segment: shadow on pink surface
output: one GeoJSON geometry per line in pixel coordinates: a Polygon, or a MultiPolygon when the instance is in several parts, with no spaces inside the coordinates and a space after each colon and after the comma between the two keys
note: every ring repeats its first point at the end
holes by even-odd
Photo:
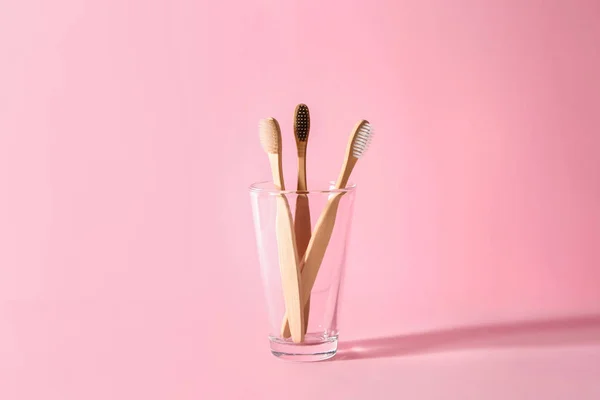
{"type": "Polygon", "coordinates": [[[591,316],[569,317],[553,319],[509,322],[451,328],[435,331],[350,341],[340,343],[337,356],[332,361],[393,357],[397,356],[458,351],[464,350],[521,347],[554,347],[580,345],[600,344],[600,314],[591,316]]]}

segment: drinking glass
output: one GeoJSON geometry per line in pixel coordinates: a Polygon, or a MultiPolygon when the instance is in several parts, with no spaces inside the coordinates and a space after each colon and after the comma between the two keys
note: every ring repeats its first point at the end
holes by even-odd
{"type": "MultiPolygon", "coordinates": [[[[283,359],[299,361],[318,361],[333,357],[337,351],[339,331],[338,318],[346,260],[347,247],[351,226],[356,185],[351,184],[341,189],[335,189],[334,182],[326,182],[306,191],[280,190],[271,182],[257,182],[249,186],[259,261],[267,308],[269,327],[268,337],[272,354],[283,359]],[[283,334],[286,315],[286,310],[282,286],[277,229],[278,202],[282,197],[286,198],[294,224],[299,223],[301,216],[296,214],[297,207],[310,212],[310,231],[313,232],[321,215],[329,203],[339,201],[337,210],[334,214],[335,224],[313,286],[303,308],[304,316],[307,322],[303,341],[297,343],[283,334]]],[[[296,242],[299,260],[298,267],[302,269],[306,239],[300,243],[296,234],[296,242]]]]}

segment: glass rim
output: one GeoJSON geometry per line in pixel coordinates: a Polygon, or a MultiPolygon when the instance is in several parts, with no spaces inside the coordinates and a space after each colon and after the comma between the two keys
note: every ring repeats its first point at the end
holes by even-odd
{"type": "MultiPolygon", "coordinates": [[[[350,182],[343,188],[323,189],[293,190],[281,190],[274,188],[268,188],[260,186],[270,184],[274,186],[273,181],[259,181],[251,184],[248,188],[250,193],[263,194],[277,195],[284,194],[305,194],[305,195],[318,193],[320,194],[343,193],[354,192],[357,186],[354,182],[350,182]]],[[[335,181],[329,181],[330,184],[335,185],[335,181]]]]}

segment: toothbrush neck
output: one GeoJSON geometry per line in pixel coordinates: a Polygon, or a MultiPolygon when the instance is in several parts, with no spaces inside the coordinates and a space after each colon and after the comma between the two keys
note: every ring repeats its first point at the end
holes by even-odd
{"type": "Polygon", "coordinates": [[[272,173],[273,181],[274,185],[280,190],[285,190],[284,178],[282,171],[282,162],[281,157],[277,154],[269,154],[269,159],[272,173]]]}
{"type": "Polygon", "coordinates": [[[306,170],[306,160],[305,155],[299,155],[298,158],[298,173],[297,190],[302,191],[306,191],[307,189],[306,170]]]}
{"type": "Polygon", "coordinates": [[[348,182],[351,173],[358,159],[354,156],[350,156],[345,162],[338,178],[336,182],[336,189],[340,189],[345,188],[348,182]]]}

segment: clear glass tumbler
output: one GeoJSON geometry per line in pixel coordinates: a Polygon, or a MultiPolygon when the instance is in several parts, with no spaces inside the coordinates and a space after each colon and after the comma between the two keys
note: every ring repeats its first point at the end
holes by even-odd
{"type": "MultiPolygon", "coordinates": [[[[351,184],[342,189],[336,189],[331,181],[307,191],[278,190],[272,182],[257,182],[249,187],[254,221],[260,267],[266,298],[268,315],[270,348],[273,355],[283,359],[299,361],[318,361],[333,357],[337,353],[339,300],[343,284],[347,245],[351,226],[356,186],[351,184]],[[278,240],[278,212],[281,219],[281,201],[283,197],[289,205],[289,220],[295,232],[295,243],[299,260],[298,268],[302,269],[304,265],[302,261],[307,245],[310,250],[319,241],[315,240],[309,245],[309,235],[314,234],[320,218],[326,217],[330,221],[334,221],[333,230],[319,244],[327,244],[316,278],[308,296],[300,296],[305,322],[303,341],[294,341],[289,336],[289,329],[285,330],[287,314],[282,282],[282,271],[280,263],[280,248],[278,240]]],[[[300,287],[307,291],[306,282],[300,277],[300,287]]]]}

